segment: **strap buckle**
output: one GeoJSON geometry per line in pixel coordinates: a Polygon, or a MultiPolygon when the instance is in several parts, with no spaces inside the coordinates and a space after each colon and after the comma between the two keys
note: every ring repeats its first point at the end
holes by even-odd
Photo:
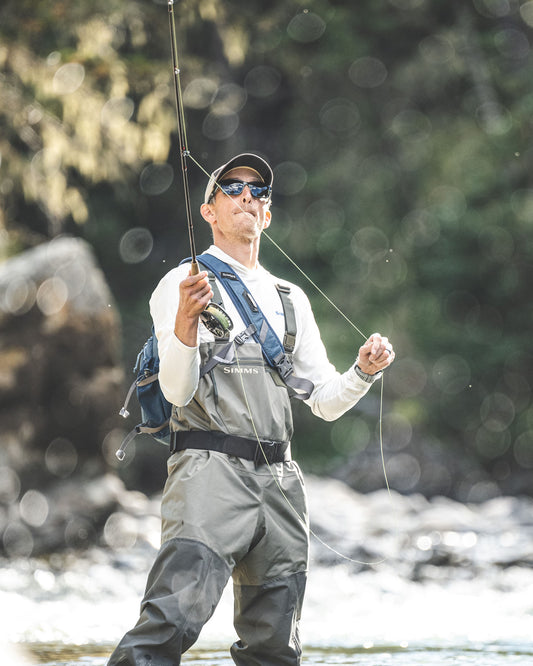
{"type": "Polygon", "coordinates": [[[258,441],[254,458],[254,464],[257,466],[266,463],[270,465],[277,457],[278,450],[279,446],[279,442],[268,442],[258,441]]]}
{"type": "Polygon", "coordinates": [[[283,353],[281,354],[273,360],[276,369],[280,375],[283,380],[293,371],[293,366],[292,361],[289,355],[283,353]]]}
{"type": "Polygon", "coordinates": [[[241,345],[257,331],[255,324],[250,324],[246,329],[239,334],[237,334],[234,338],[235,343],[241,345]]]}

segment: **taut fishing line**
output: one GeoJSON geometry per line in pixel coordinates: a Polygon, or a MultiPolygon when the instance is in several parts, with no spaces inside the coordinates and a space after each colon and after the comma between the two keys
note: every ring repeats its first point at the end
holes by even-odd
{"type": "MultiPolygon", "coordinates": [[[[174,13],[173,8],[174,0],[168,0],[168,8],[175,97],[180,151],[180,158],[183,181],[191,258],[191,275],[198,274],[199,270],[196,254],[188,178],[187,159],[191,159],[209,179],[211,174],[191,155],[188,147],[178,59],[174,13]]],[[[233,328],[233,324],[228,314],[216,304],[210,302],[199,318],[208,330],[219,337],[233,328]]],[[[366,340],[367,336],[350,319],[320,288],[300,266],[263,230],[264,235],[278,250],[304,277],[333,308],[366,340]]],[[[281,494],[288,505],[302,523],[307,526],[304,519],[293,505],[285,493],[268,460],[260,440],[248,399],[242,373],[239,373],[245,401],[256,439],[269,470],[281,494]]],[[[385,464],[382,428],[383,406],[383,375],[381,381],[379,419],[379,437],[382,465],[387,491],[391,495],[385,464]]],[[[384,562],[387,558],[371,562],[359,561],[341,553],[321,539],[309,526],[309,533],[325,547],[339,557],[349,562],[364,565],[376,565],[384,562]]],[[[234,343],[236,362],[241,369],[237,347],[234,343]]],[[[235,203],[235,199],[228,194],[224,193],[228,197],[235,203]]],[[[248,212],[236,204],[244,212],[248,212]]]]}

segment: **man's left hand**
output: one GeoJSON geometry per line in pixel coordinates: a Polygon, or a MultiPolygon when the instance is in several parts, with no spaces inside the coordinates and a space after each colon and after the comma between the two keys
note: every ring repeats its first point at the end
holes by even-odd
{"type": "Polygon", "coordinates": [[[395,353],[391,344],[387,338],[378,333],[374,333],[368,339],[360,348],[358,356],[357,364],[363,373],[373,375],[391,365],[395,358],[395,353]]]}

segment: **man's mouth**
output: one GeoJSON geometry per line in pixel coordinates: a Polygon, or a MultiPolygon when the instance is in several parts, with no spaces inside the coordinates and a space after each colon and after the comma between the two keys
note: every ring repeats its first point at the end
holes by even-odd
{"type": "Polygon", "coordinates": [[[235,215],[242,214],[251,217],[255,219],[256,215],[255,211],[242,209],[238,208],[234,213],[235,215]]]}

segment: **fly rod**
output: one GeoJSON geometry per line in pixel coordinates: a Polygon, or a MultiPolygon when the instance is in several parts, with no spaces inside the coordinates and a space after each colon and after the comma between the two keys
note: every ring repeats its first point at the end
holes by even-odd
{"type": "MultiPolygon", "coordinates": [[[[199,266],[197,261],[188,177],[188,168],[187,159],[190,155],[188,147],[186,129],[184,107],[181,86],[174,13],[174,0],[168,0],[168,7],[172,61],[177,120],[181,170],[182,174],[188,232],[191,256],[191,275],[197,275],[199,271],[199,266]]],[[[234,327],[231,319],[222,307],[215,303],[210,302],[200,316],[202,323],[217,337],[223,337],[234,327]]]]}
{"type": "Polygon", "coordinates": [[[194,275],[198,274],[199,270],[196,253],[190,197],[190,193],[188,179],[188,170],[187,159],[190,154],[188,148],[185,121],[184,109],[180,79],[180,72],[178,60],[177,45],[174,12],[174,0],[169,0],[168,5],[172,60],[174,80],[179,146],[181,167],[183,183],[189,240],[191,253],[191,274],[194,275]]]}

